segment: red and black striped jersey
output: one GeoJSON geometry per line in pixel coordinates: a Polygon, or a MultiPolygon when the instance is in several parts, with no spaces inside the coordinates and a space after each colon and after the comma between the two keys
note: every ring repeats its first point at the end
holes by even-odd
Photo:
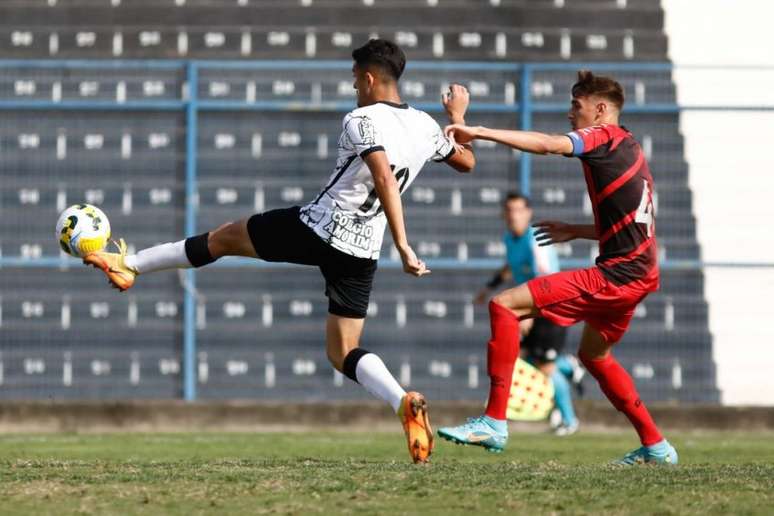
{"type": "Polygon", "coordinates": [[[655,233],[655,215],[653,201],[654,189],[653,180],[642,149],[629,131],[617,125],[602,125],[582,129],[568,133],[573,145],[573,155],[581,160],[594,215],[596,232],[599,240],[599,254],[596,263],[603,274],[611,281],[620,285],[636,282],[648,290],[656,290],[658,286],[658,254],[655,233]]]}

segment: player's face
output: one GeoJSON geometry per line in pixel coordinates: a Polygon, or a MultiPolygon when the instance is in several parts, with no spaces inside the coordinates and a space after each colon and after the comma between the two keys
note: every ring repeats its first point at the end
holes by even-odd
{"type": "Polygon", "coordinates": [[[532,215],[532,211],[527,205],[524,199],[514,199],[507,202],[504,207],[504,217],[509,231],[518,236],[525,234],[531,221],[532,215]]]}
{"type": "Polygon", "coordinates": [[[590,127],[597,124],[600,114],[600,105],[594,97],[573,97],[571,103],[569,111],[567,116],[573,130],[582,129],[586,127],[590,127]]]}

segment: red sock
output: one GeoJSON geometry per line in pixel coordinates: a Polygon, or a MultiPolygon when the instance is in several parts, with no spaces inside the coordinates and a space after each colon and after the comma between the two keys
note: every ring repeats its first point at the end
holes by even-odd
{"type": "Polygon", "coordinates": [[[579,358],[590,373],[598,382],[601,389],[616,409],[624,413],[633,425],[639,436],[642,444],[646,446],[657,443],[663,439],[661,434],[645,405],[641,400],[631,377],[611,354],[602,359],[588,359],[579,352],[579,358]]]}
{"type": "Polygon", "coordinates": [[[487,368],[490,379],[490,393],[485,414],[493,419],[505,420],[512,381],[514,366],[519,354],[520,343],[519,320],[513,312],[491,300],[489,306],[491,330],[492,336],[488,344],[487,368]]]}

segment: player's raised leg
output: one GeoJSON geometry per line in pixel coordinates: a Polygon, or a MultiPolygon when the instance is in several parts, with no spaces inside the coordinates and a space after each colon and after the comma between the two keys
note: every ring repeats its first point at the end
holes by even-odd
{"type": "Polygon", "coordinates": [[[602,334],[588,324],[585,325],[578,356],[591,375],[598,381],[600,388],[616,409],[625,414],[632,424],[640,437],[643,446],[629,453],[616,463],[624,465],[631,465],[640,463],[677,464],[678,456],[674,447],[663,437],[638,393],[632,378],[613,356],[611,352],[612,345],[606,341],[602,334]]]}
{"type": "Polygon", "coordinates": [[[512,381],[514,365],[519,355],[520,343],[519,319],[537,316],[532,296],[526,283],[495,296],[489,304],[491,335],[487,349],[487,369],[490,380],[490,392],[485,414],[478,417],[469,418],[466,424],[455,427],[446,427],[439,429],[439,435],[445,439],[461,444],[468,444],[482,446],[490,451],[501,452],[507,443],[508,435],[506,412],[512,381]]]}
{"type": "Polygon", "coordinates": [[[344,317],[329,313],[326,328],[326,346],[328,357],[333,366],[352,380],[361,385],[374,396],[389,403],[401,421],[407,438],[409,452],[415,463],[427,462],[433,448],[433,434],[429,422],[426,401],[420,393],[405,391],[394,378],[378,355],[359,347],[359,341],[363,328],[365,319],[344,317]]]}
{"type": "Polygon", "coordinates": [[[122,238],[117,245],[118,253],[103,251],[91,253],[84,257],[84,263],[103,270],[112,285],[122,291],[132,287],[137,275],[164,270],[180,268],[200,267],[213,262],[222,256],[235,256],[258,257],[250,239],[247,228],[247,218],[237,221],[224,224],[215,230],[182,240],[158,245],[142,250],[132,255],[126,255],[126,244],[122,238]]]}

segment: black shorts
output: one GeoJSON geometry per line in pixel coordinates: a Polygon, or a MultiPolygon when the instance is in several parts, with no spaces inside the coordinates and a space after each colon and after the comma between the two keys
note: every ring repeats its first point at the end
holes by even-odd
{"type": "Polygon", "coordinates": [[[329,313],[336,315],[353,318],[365,318],[368,306],[374,275],[377,268],[377,261],[353,256],[340,251],[328,244],[299,219],[300,208],[296,207],[274,210],[254,215],[248,219],[247,226],[248,232],[256,253],[261,259],[271,262],[282,262],[316,266],[320,268],[326,282],[325,294],[329,299],[329,313]]]}
{"type": "Polygon", "coordinates": [[[565,343],[567,328],[555,324],[544,318],[539,317],[534,319],[532,329],[522,342],[522,347],[525,351],[527,360],[545,363],[555,361],[558,356],[562,353],[565,343]]]}

